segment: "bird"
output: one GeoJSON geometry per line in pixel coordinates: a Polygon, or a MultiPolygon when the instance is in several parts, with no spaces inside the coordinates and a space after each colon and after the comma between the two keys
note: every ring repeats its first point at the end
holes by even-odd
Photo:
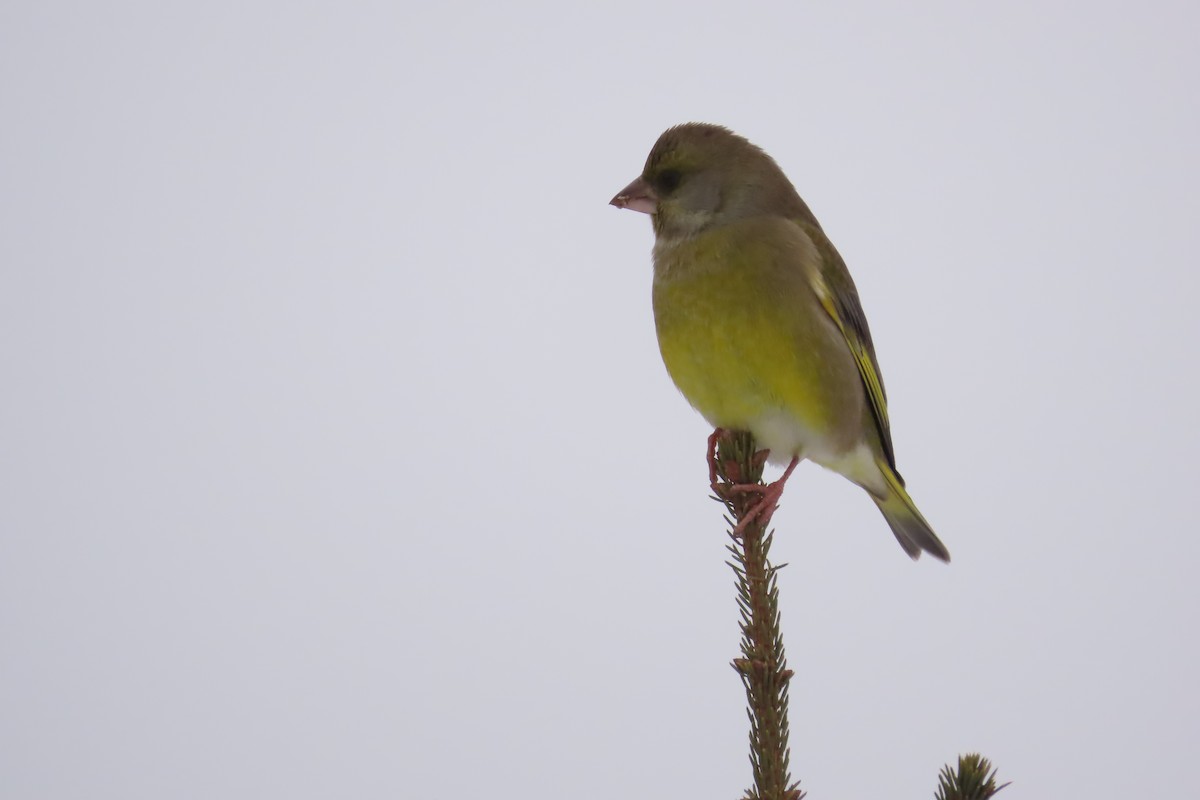
{"type": "Polygon", "coordinates": [[[693,122],[673,126],[661,134],[647,157],[642,173],[610,201],[612,206],[649,214],[654,232],[652,302],[657,339],[666,371],[688,402],[717,430],[748,430],[773,464],[788,465],[782,477],[768,486],[760,503],[769,518],[794,467],[805,458],[837,473],[863,488],[877,505],[902,549],[915,561],[923,552],[948,563],[951,555],[911,499],[897,470],[882,375],[859,295],[845,263],[776,160],[747,139],[720,125],[693,122]]]}

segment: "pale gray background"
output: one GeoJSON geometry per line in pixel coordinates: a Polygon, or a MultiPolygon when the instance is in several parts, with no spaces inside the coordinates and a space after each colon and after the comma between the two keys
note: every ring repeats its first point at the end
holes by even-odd
{"type": "Polygon", "coordinates": [[[705,497],[704,423],[675,392],[658,361],[649,305],[649,222],[607,206],[666,126],[691,119],[725,123],[767,148],[790,174],[854,270],[890,391],[898,464],[956,561],[909,563],[866,495],[838,477],[807,466],[793,478],[776,519],[786,640],[793,668],[793,767],[813,798],[930,797],[939,765],[975,748],[997,761],[1014,797],[1181,797],[1190,790],[1200,730],[1196,519],[1198,160],[1198,11],[1185,2],[644,4],[483,3],[425,11],[404,3],[5,3],[0,11],[0,797],[9,798],[461,797],[536,798],[734,798],[748,783],[742,689],[728,662],[736,653],[736,614],[719,507],[705,497]]]}

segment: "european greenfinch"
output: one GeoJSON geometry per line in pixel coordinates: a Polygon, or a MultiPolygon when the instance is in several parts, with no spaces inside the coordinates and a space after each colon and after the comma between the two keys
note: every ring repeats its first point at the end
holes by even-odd
{"type": "Polygon", "coordinates": [[[612,205],[650,214],[654,232],[652,301],[658,340],[666,370],[687,400],[717,429],[749,431],[773,462],[789,466],[764,496],[768,518],[794,465],[805,458],[836,472],[865,489],[878,506],[902,548],[915,560],[923,551],[947,562],[950,555],[910,498],[895,463],[884,386],[867,322],[847,267],[814,216],[776,162],[761,149],[724,127],[691,122],[665,130],[650,152],[641,175],[611,200],[612,205]]]}

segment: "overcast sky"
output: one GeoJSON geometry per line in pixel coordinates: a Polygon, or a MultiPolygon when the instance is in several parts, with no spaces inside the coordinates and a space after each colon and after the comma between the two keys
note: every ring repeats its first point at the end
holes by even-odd
{"type": "Polygon", "coordinates": [[[1013,798],[1181,796],[1200,745],[1196,412],[1200,15],[1193,3],[736,3],[472,4],[417,11],[415,3],[4,3],[0,23],[0,796],[14,800],[267,797],[732,798],[749,785],[743,688],[728,662],[737,654],[737,613],[720,507],[707,497],[704,422],[673,389],[658,356],[649,302],[651,229],[645,217],[608,207],[665,127],[691,119],[725,124],[767,149],[791,177],[854,272],[887,382],[898,467],[955,561],[910,563],[861,489],[810,464],[795,473],[775,519],[784,633],[792,668],[793,771],[813,798],[931,797],[939,765],[974,749],[995,760],[1013,798]]]}

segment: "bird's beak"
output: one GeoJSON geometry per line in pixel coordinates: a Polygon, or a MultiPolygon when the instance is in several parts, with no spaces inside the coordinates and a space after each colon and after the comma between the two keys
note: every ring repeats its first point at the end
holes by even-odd
{"type": "Polygon", "coordinates": [[[652,187],[640,176],[622,190],[609,203],[618,208],[628,209],[653,215],[656,211],[658,199],[652,187]]]}

